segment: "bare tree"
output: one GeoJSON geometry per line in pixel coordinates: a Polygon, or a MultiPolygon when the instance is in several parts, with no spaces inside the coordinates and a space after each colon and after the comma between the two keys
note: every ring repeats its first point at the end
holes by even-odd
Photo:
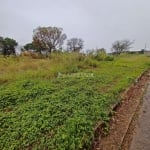
{"type": "Polygon", "coordinates": [[[82,39],[78,38],[72,38],[68,40],[67,43],[67,48],[69,51],[76,52],[81,52],[79,51],[83,49],[83,45],[84,41],[82,39]]]}
{"type": "Polygon", "coordinates": [[[128,40],[123,40],[114,42],[112,45],[112,51],[113,51],[117,54],[119,54],[130,49],[131,47],[132,49],[131,45],[135,42],[133,41],[131,41],[127,39],[128,40]]]}
{"type": "Polygon", "coordinates": [[[34,33],[33,36],[33,44],[37,49],[37,50],[41,52],[43,50],[48,50],[51,54],[52,50],[60,49],[63,44],[64,40],[67,38],[66,34],[62,33],[63,29],[62,28],[54,27],[40,27],[36,28],[33,32],[34,33]]]}

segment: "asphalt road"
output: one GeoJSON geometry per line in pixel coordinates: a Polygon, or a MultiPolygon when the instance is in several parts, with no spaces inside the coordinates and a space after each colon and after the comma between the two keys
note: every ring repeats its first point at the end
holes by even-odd
{"type": "Polygon", "coordinates": [[[143,103],[142,107],[140,111],[140,116],[139,114],[138,122],[136,126],[135,133],[134,133],[132,142],[129,150],[150,150],[150,84],[149,84],[146,92],[143,99],[143,103]]]}

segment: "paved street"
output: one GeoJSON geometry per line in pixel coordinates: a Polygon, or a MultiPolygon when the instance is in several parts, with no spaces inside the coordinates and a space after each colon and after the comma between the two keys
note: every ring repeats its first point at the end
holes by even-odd
{"type": "Polygon", "coordinates": [[[133,140],[131,144],[130,150],[150,150],[150,83],[149,85],[143,100],[143,105],[140,111],[140,113],[138,121],[135,132],[133,136],[133,140]]]}

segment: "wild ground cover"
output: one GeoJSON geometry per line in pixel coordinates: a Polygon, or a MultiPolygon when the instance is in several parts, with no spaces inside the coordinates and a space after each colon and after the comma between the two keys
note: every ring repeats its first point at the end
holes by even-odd
{"type": "Polygon", "coordinates": [[[135,81],[136,78],[142,73],[150,67],[150,58],[144,55],[124,55],[115,57],[113,61],[99,61],[91,57],[77,54],[54,54],[48,59],[32,59],[27,57],[7,58],[0,57],[0,149],[8,150],[9,149],[34,149],[67,150],[90,149],[90,146],[93,139],[94,132],[93,130],[98,121],[102,120],[106,122],[106,124],[109,119],[108,113],[111,111],[111,106],[120,100],[119,93],[135,81]]]}

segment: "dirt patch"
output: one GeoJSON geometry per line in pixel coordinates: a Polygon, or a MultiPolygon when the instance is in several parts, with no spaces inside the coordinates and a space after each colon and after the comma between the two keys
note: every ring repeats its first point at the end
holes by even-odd
{"type": "Polygon", "coordinates": [[[100,129],[102,128],[100,126],[98,131],[97,132],[99,133],[99,137],[97,134],[96,137],[95,142],[93,147],[92,150],[128,150],[128,148],[132,139],[132,132],[136,123],[135,122],[133,118],[137,118],[133,116],[137,116],[135,114],[139,108],[139,107],[141,100],[142,97],[147,86],[148,81],[150,81],[150,71],[146,71],[135,81],[136,82],[129,87],[125,92],[121,94],[122,100],[119,105],[118,104],[115,108],[114,106],[115,112],[110,121],[110,128],[109,133],[107,136],[103,136],[100,129]]]}

